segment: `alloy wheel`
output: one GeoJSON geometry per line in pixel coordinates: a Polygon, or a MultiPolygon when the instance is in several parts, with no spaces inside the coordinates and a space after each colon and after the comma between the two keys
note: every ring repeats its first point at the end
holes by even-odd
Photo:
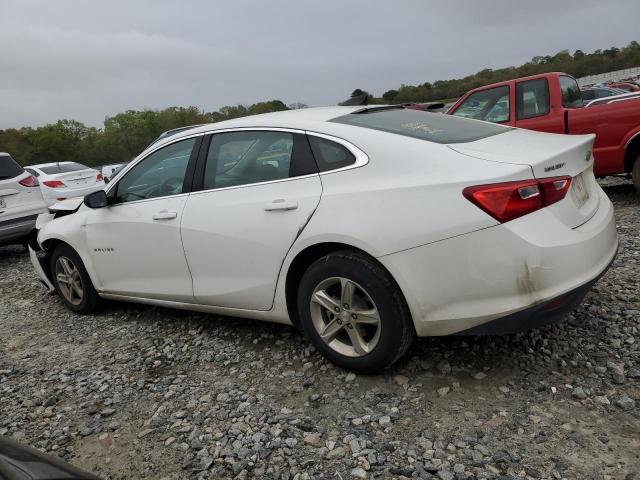
{"type": "Polygon", "coordinates": [[[57,260],[55,266],[55,275],[60,292],[67,301],[73,305],[79,305],[82,301],[84,296],[84,292],[81,275],[78,269],[75,265],[72,260],[64,256],[60,256],[57,260]]]}
{"type": "Polygon", "coordinates": [[[320,282],[315,288],[311,297],[310,305],[312,322],[321,339],[336,352],[349,357],[361,357],[373,351],[379,341],[381,330],[380,314],[370,295],[362,287],[352,280],[341,277],[333,277],[320,282]]]}

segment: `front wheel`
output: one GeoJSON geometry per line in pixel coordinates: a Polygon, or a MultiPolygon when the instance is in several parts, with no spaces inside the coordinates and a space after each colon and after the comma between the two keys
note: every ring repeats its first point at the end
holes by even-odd
{"type": "Polygon", "coordinates": [[[346,369],[362,372],[376,372],[390,366],[406,352],[415,336],[415,332],[409,311],[401,291],[388,273],[373,259],[353,251],[340,251],[321,258],[310,266],[301,279],[298,294],[298,314],[302,328],[316,348],[332,362],[346,369]]]}
{"type": "Polygon", "coordinates": [[[51,258],[51,268],[53,283],[59,295],[66,307],[75,312],[83,314],[95,311],[98,307],[100,303],[100,298],[95,289],[80,257],[69,245],[61,244],[55,248],[51,258]]]}

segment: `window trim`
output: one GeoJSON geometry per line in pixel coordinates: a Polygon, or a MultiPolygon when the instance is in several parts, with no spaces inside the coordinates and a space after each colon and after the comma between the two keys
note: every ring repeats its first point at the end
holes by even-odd
{"type": "Polygon", "coordinates": [[[237,127],[214,130],[199,134],[208,136],[202,143],[198,158],[198,162],[195,168],[195,174],[191,194],[208,193],[243,188],[247,188],[275,183],[279,183],[314,177],[322,176],[365,166],[369,161],[369,156],[359,148],[348,141],[342,138],[318,132],[284,127],[237,127]],[[204,173],[208,151],[213,135],[224,133],[242,132],[243,131],[271,131],[314,136],[338,143],[348,149],[354,156],[356,160],[353,164],[340,168],[298,176],[232,186],[219,188],[208,189],[196,188],[203,185],[204,173]]]}
{"type": "MultiPolygon", "coordinates": [[[[467,97],[463,99],[459,106],[451,114],[452,116],[456,116],[455,114],[469,98],[476,94],[492,90],[496,90],[500,88],[507,88],[508,110],[508,115],[507,119],[499,122],[490,121],[490,120],[470,118],[472,120],[485,121],[490,123],[494,123],[500,125],[511,122],[511,85],[507,84],[488,88],[479,89],[470,93],[467,97]]],[[[467,117],[460,117],[462,118],[469,118],[467,117]]]]}
{"type": "MultiPolygon", "coordinates": [[[[515,108],[516,112],[516,121],[527,120],[532,118],[536,118],[542,116],[548,115],[551,109],[551,100],[550,96],[549,83],[547,78],[543,77],[533,79],[516,82],[515,89],[515,97],[516,103],[515,108]],[[525,116],[521,116],[519,108],[521,104],[519,96],[519,91],[518,86],[526,84],[532,82],[538,82],[542,80],[546,87],[547,100],[546,109],[544,112],[525,116]]],[[[524,104],[522,101],[522,105],[524,109],[524,104]]]]}

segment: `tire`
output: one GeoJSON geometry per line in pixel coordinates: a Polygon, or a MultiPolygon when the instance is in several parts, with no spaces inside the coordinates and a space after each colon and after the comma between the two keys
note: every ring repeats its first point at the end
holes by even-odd
{"type": "Polygon", "coordinates": [[[65,244],[61,244],[55,248],[51,257],[51,268],[53,283],[62,301],[68,309],[80,314],[86,314],[94,312],[100,305],[101,300],[95,289],[80,257],[71,247],[65,244]],[[71,283],[77,287],[79,284],[79,289],[71,287],[71,283]],[[61,280],[66,277],[67,283],[61,280]]]}
{"type": "Polygon", "coordinates": [[[632,168],[632,180],[635,188],[638,193],[640,193],[640,154],[636,159],[632,168]]]}
{"type": "Polygon", "coordinates": [[[409,310],[398,286],[385,269],[374,260],[357,252],[344,250],[329,254],[315,261],[305,272],[300,281],[297,298],[298,316],[302,329],[313,345],[329,360],[345,369],[365,373],[374,373],[389,367],[406,353],[415,337],[415,331],[409,310]],[[345,303],[350,297],[352,305],[345,303]],[[326,341],[321,334],[325,334],[326,341]]]}

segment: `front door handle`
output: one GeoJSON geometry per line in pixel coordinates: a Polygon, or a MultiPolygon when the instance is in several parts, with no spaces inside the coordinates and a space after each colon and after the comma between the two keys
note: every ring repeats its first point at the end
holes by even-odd
{"type": "Polygon", "coordinates": [[[298,208],[298,202],[294,201],[288,201],[284,199],[277,199],[273,201],[264,205],[264,211],[282,211],[293,210],[298,208]]]}
{"type": "Polygon", "coordinates": [[[152,216],[153,220],[168,220],[177,218],[177,212],[175,212],[163,210],[156,213],[152,216]]]}

